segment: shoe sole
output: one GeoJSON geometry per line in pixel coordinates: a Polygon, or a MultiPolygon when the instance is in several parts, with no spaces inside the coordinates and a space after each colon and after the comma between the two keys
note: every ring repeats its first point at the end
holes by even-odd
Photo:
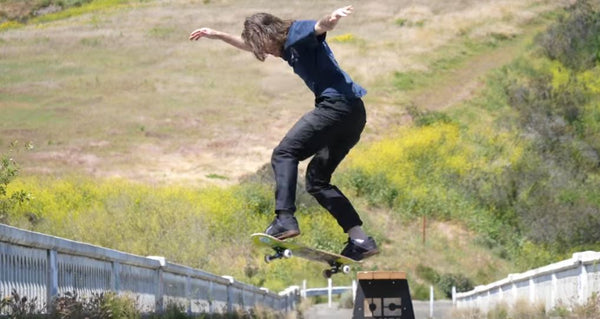
{"type": "Polygon", "coordinates": [[[343,256],[352,259],[356,261],[361,261],[368,258],[380,253],[381,252],[377,249],[373,249],[375,250],[368,251],[362,254],[360,259],[354,259],[350,257],[346,256],[343,256]]]}
{"type": "Polygon", "coordinates": [[[277,235],[278,236],[272,236],[280,240],[284,240],[290,238],[300,235],[300,232],[297,230],[291,230],[287,231],[277,235]]]}
{"type": "Polygon", "coordinates": [[[370,251],[369,251],[365,253],[364,253],[362,257],[364,257],[361,260],[375,255],[380,253],[381,252],[377,249],[375,249],[370,251]]]}

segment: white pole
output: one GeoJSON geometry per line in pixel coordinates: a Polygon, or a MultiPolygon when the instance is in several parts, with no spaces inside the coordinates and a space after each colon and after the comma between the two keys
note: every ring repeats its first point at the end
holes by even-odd
{"type": "Polygon", "coordinates": [[[353,303],[355,302],[356,298],[357,287],[357,283],[356,280],[353,280],[352,283],[352,297],[353,303]]]}
{"type": "Polygon", "coordinates": [[[306,295],[307,284],[307,280],[303,280],[301,296],[305,299],[307,298],[306,295]]]}
{"type": "Polygon", "coordinates": [[[332,278],[328,278],[328,304],[329,308],[332,308],[332,278]]]}
{"type": "Polygon", "coordinates": [[[454,285],[452,288],[452,300],[453,306],[456,306],[457,305],[456,292],[457,294],[456,288],[454,285]]]}
{"type": "Polygon", "coordinates": [[[434,290],[433,286],[430,286],[430,313],[429,318],[433,318],[434,304],[434,290]]]}

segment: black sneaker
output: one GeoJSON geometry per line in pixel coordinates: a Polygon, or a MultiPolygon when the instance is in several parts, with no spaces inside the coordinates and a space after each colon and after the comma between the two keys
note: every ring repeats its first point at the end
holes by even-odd
{"type": "Polygon", "coordinates": [[[278,215],[268,227],[264,232],[269,235],[277,238],[281,240],[297,236],[300,234],[298,223],[295,217],[291,216],[282,216],[278,215]]]}
{"type": "Polygon", "coordinates": [[[361,243],[357,240],[354,240],[349,238],[346,247],[342,250],[341,255],[352,259],[358,261],[374,255],[379,253],[376,243],[372,237],[368,237],[368,239],[361,243]]]}

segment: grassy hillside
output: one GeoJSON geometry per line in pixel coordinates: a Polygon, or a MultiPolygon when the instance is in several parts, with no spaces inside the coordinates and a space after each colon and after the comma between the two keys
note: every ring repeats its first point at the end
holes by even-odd
{"type": "MultiPolygon", "coordinates": [[[[323,285],[318,265],[292,259],[264,266],[261,254],[250,247],[248,234],[263,230],[272,216],[272,179],[267,165],[271,150],[299,115],[311,108],[312,97],[284,63],[271,59],[262,64],[251,56],[211,41],[187,42],[188,32],[204,24],[236,33],[244,16],[257,11],[270,11],[282,16],[319,17],[337,6],[334,1],[286,2],[287,6],[273,6],[271,1],[234,1],[133,1],[95,8],[82,4],[80,13],[69,17],[36,21],[0,32],[0,107],[7,120],[0,121],[0,151],[18,161],[20,177],[14,180],[10,171],[7,195],[0,193],[2,222],[144,255],[165,255],[168,259],[277,290],[306,278],[310,285],[323,285]],[[34,149],[18,152],[8,150],[12,141],[30,142],[34,149]]],[[[507,274],[561,258],[575,249],[598,247],[593,232],[599,204],[597,194],[597,116],[596,63],[587,52],[578,63],[567,46],[550,41],[552,32],[569,35],[570,12],[561,12],[556,1],[387,1],[355,4],[356,14],[343,21],[328,37],[343,67],[370,90],[366,100],[370,119],[362,142],[350,155],[335,180],[357,204],[369,230],[383,246],[383,253],[364,264],[363,269],[408,270],[414,295],[424,297],[430,284],[436,284],[440,296],[454,283],[467,287],[499,278],[507,274]]],[[[298,216],[303,234],[298,241],[329,250],[341,250],[345,238],[331,218],[307,195],[301,192],[298,216]]],[[[578,20],[597,21],[592,9],[578,20]]],[[[574,51],[596,50],[598,46],[591,45],[574,51]]],[[[349,278],[337,277],[335,283],[346,284],[349,278]]]]}

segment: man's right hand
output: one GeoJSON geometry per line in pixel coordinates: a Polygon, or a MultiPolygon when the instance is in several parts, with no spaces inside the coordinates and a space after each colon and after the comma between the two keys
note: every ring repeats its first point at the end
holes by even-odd
{"type": "Polygon", "coordinates": [[[195,30],[190,34],[189,39],[190,40],[198,40],[201,38],[205,37],[210,39],[214,39],[218,37],[219,32],[209,28],[200,28],[195,30]]]}

